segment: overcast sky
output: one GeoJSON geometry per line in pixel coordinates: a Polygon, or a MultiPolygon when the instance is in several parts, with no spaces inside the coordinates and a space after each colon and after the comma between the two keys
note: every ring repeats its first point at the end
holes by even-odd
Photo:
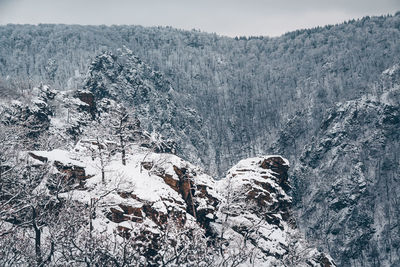
{"type": "Polygon", "coordinates": [[[393,14],[400,9],[400,0],[195,0],[102,0],[0,0],[0,24],[16,23],[23,24],[54,23],[77,24],[131,24],[149,26],[171,26],[183,29],[198,29],[208,32],[215,32],[219,34],[231,36],[246,35],[258,35],[277,36],[289,31],[297,29],[314,27],[320,25],[340,23],[346,20],[371,15],[393,14]]]}

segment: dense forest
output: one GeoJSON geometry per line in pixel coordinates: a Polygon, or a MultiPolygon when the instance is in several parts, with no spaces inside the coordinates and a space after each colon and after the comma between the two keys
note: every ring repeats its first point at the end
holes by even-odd
{"type": "Polygon", "coordinates": [[[377,81],[381,72],[398,62],[400,55],[400,13],[392,16],[369,17],[340,24],[295,31],[276,38],[260,37],[229,38],[197,31],[184,31],[166,27],[116,26],[40,25],[9,25],[0,27],[0,71],[3,83],[28,89],[42,81],[60,90],[82,86],[82,77],[93,57],[105,50],[114,50],[125,46],[150,66],[163,73],[180,96],[175,102],[184,101],[184,105],[195,109],[204,121],[204,127],[208,134],[197,145],[197,155],[183,155],[189,159],[200,158],[204,167],[210,172],[221,176],[228,167],[244,157],[273,151],[269,150],[281,126],[298,111],[308,114],[310,132],[315,130],[321,120],[322,111],[338,101],[353,99],[365,93],[374,93],[373,83],[377,81]]]}

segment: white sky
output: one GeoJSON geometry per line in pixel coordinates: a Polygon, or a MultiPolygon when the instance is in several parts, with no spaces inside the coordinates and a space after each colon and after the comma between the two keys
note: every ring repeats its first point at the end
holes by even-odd
{"type": "Polygon", "coordinates": [[[250,35],[258,35],[277,36],[289,31],[299,29],[338,23],[354,18],[360,18],[367,15],[374,15],[393,14],[400,10],[400,0],[195,0],[78,0],[0,0],[0,24],[16,23],[21,24],[55,23],[74,24],[104,24],[108,25],[117,24],[130,24],[148,26],[171,26],[178,28],[191,30],[193,28],[229,36],[250,35]]]}

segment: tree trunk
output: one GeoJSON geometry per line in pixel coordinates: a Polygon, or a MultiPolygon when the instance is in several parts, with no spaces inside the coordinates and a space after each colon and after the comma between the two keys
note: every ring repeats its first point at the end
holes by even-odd
{"type": "Polygon", "coordinates": [[[125,148],[123,148],[122,151],[122,163],[125,167],[126,163],[126,155],[125,148]]]}
{"type": "Polygon", "coordinates": [[[42,260],[41,243],[41,231],[38,227],[36,223],[37,213],[35,208],[33,206],[32,209],[32,224],[35,234],[35,253],[37,266],[41,266],[43,259],[42,260]]]}
{"type": "Polygon", "coordinates": [[[120,136],[120,142],[122,157],[122,163],[125,167],[126,163],[126,153],[125,149],[124,142],[122,134],[120,136]]]}
{"type": "Polygon", "coordinates": [[[105,184],[105,163],[103,157],[103,153],[101,147],[101,145],[99,141],[99,139],[97,136],[97,143],[99,155],[101,167],[102,181],[103,184],[105,184]]]}
{"type": "Polygon", "coordinates": [[[92,197],[90,200],[89,220],[89,231],[90,241],[92,240],[92,236],[93,224],[92,226],[93,214],[94,204],[94,200],[92,197]]]}

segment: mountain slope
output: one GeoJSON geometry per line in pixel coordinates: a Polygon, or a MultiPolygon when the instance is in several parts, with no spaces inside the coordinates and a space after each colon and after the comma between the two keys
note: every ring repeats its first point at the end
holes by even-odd
{"type": "Polygon", "coordinates": [[[376,96],[370,95],[355,100],[339,103],[333,108],[327,111],[321,126],[311,140],[306,138],[301,130],[306,120],[300,116],[298,122],[292,121],[288,126],[287,135],[280,140],[282,149],[293,152],[295,145],[285,146],[291,143],[292,137],[297,143],[297,153],[301,153],[301,157],[294,165],[293,173],[294,195],[300,228],[319,246],[329,250],[338,263],[343,266],[395,266],[399,264],[398,238],[399,228],[399,212],[398,205],[400,189],[398,182],[399,172],[399,138],[400,120],[398,74],[398,67],[396,65],[383,73],[381,82],[373,87],[381,92],[376,96]],[[305,144],[304,149],[298,144],[305,144]]]}

